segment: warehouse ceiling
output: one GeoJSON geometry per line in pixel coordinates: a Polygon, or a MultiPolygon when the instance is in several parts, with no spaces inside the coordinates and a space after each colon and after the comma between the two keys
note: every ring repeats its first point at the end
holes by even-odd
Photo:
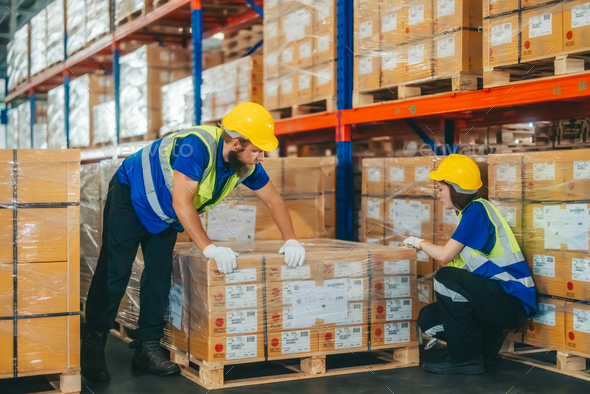
{"type": "Polygon", "coordinates": [[[13,36],[15,31],[30,21],[30,19],[46,6],[52,0],[0,0],[0,77],[5,78],[7,69],[7,45],[13,36]]]}

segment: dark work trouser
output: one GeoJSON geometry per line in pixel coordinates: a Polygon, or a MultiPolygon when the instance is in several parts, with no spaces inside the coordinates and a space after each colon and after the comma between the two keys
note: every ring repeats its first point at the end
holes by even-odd
{"type": "Polygon", "coordinates": [[[140,292],[139,337],[130,344],[131,348],[149,340],[159,339],[163,337],[163,330],[166,324],[164,319],[169,303],[168,299],[171,285],[172,255],[178,232],[171,227],[158,234],[150,234],[142,224],[132,204],[129,185],[121,184],[116,173],[110,181],[103,218],[102,245],[97,265],[88,294],[86,308],[87,328],[106,332],[113,327],[120,303],[125,293],[131,274],[132,266],[141,243],[145,266],[140,280],[140,292]]]}
{"type": "Polygon", "coordinates": [[[503,288],[500,281],[491,279],[454,267],[443,267],[437,271],[434,277],[434,289],[436,293],[436,302],[428,305],[421,310],[418,319],[418,324],[424,333],[447,342],[447,348],[449,355],[454,361],[461,362],[470,360],[481,354],[485,357],[497,354],[501,346],[503,338],[502,329],[515,329],[526,316],[524,308],[519,299],[507,293],[503,288]]]}

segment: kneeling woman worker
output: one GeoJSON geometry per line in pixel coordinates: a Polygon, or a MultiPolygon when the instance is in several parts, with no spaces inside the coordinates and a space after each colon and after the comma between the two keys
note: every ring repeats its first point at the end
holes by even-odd
{"type": "Polygon", "coordinates": [[[447,342],[448,357],[439,361],[424,363],[424,369],[432,373],[451,374],[483,374],[486,365],[493,364],[504,339],[502,330],[517,328],[521,320],[536,313],[536,290],[528,268],[510,227],[495,207],[487,200],[477,197],[476,193],[482,185],[479,168],[473,160],[464,155],[452,154],[441,162],[439,168],[429,174],[430,178],[440,183],[438,195],[445,209],[454,209],[458,211],[459,223],[451,239],[442,247],[415,237],[409,237],[403,242],[406,246],[421,249],[437,261],[447,264],[434,274],[434,289],[436,293],[436,302],[428,305],[421,310],[418,320],[420,329],[434,340],[439,339],[447,342]]]}

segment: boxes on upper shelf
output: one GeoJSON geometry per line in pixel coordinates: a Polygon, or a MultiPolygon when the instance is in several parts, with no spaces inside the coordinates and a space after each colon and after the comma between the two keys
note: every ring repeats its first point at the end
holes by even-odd
{"type": "Polygon", "coordinates": [[[492,16],[500,14],[507,12],[514,11],[519,9],[519,0],[483,0],[483,16],[485,17],[492,16]]]}
{"type": "Polygon", "coordinates": [[[433,10],[434,18],[433,22],[434,28],[434,33],[437,34],[460,27],[479,28],[482,22],[482,1],[472,0],[433,0],[433,10]]]}
{"type": "Polygon", "coordinates": [[[519,57],[519,35],[520,29],[518,12],[484,20],[483,39],[483,67],[507,65],[518,63],[519,57]]]}
{"type": "Polygon", "coordinates": [[[566,32],[563,37],[563,49],[567,52],[579,51],[590,47],[590,20],[588,17],[588,11],[590,8],[587,0],[575,0],[573,1],[568,1],[563,3],[563,31],[566,32]]]}
{"type": "Polygon", "coordinates": [[[521,12],[521,47],[520,52],[521,61],[526,61],[543,58],[554,58],[555,54],[563,52],[562,21],[562,3],[556,4],[549,4],[545,6],[521,12]]]}

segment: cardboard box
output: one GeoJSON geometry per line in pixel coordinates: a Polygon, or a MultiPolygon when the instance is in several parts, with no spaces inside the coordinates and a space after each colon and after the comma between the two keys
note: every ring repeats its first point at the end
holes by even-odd
{"type": "Polygon", "coordinates": [[[420,310],[427,305],[435,301],[434,296],[433,281],[428,279],[420,278],[419,277],[417,285],[418,289],[418,294],[420,306],[420,310]]]}
{"type": "MultiPolygon", "coordinates": [[[[471,72],[475,74],[482,74],[483,70],[482,59],[482,33],[475,31],[461,30],[438,36],[434,38],[434,76],[450,76],[459,74],[461,72],[471,72]]],[[[477,86],[473,86],[474,91],[477,86]]]]}
{"type": "Polygon", "coordinates": [[[284,45],[280,51],[279,64],[279,71],[281,78],[289,75],[295,73],[298,68],[299,58],[299,47],[297,41],[293,41],[289,43],[284,45]]]}
{"type": "Polygon", "coordinates": [[[294,73],[288,76],[281,76],[280,80],[279,91],[279,107],[281,108],[296,105],[298,96],[298,73],[294,73]]]}
{"type": "MultiPolygon", "coordinates": [[[[421,250],[416,250],[416,256],[415,258],[417,267],[416,272],[417,274],[422,276],[430,274],[433,272],[433,259],[425,252],[421,250]]],[[[385,244],[392,248],[403,248],[403,250],[409,250],[413,252],[413,250],[403,247],[403,241],[408,237],[402,236],[393,236],[385,238],[385,244]]],[[[372,271],[376,274],[380,275],[381,270],[378,266],[374,266],[379,262],[375,262],[372,271]]],[[[434,234],[431,235],[424,238],[430,242],[434,242],[434,234]]],[[[393,269],[394,273],[396,270],[394,267],[393,269]]],[[[387,270],[391,272],[391,268],[387,270]]]]}
{"type": "Polygon", "coordinates": [[[409,82],[421,80],[429,78],[432,76],[433,66],[433,54],[432,47],[433,43],[432,39],[425,39],[427,40],[415,41],[405,46],[404,45],[405,51],[406,64],[403,78],[405,82],[409,82]]]}
{"type": "Polygon", "coordinates": [[[490,16],[501,14],[507,12],[514,11],[519,9],[519,0],[483,0],[483,18],[490,16]]]}
{"type": "Polygon", "coordinates": [[[3,378],[10,378],[14,376],[14,341],[13,337],[14,329],[14,320],[0,320],[0,342],[3,346],[0,346],[0,376],[3,378]]]}
{"type": "Polygon", "coordinates": [[[263,261],[263,257],[259,255],[253,255],[246,251],[248,253],[242,253],[236,259],[238,268],[229,274],[223,274],[218,271],[217,264],[214,259],[200,258],[191,259],[191,279],[194,284],[205,286],[210,286],[229,285],[251,283],[262,283],[263,261]]]}
{"type": "Polygon", "coordinates": [[[563,2],[563,26],[562,30],[564,34],[563,39],[563,47],[566,52],[573,52],[590,47],[590,19],[588,19],[588,0],[574,0],[574,1],[563,2]]]}
{"type": "Polygon", "coordinates": [[[403,51],[403,47],[396,47],[398,48],[385,51],[381,53],[381,87],[385,86],[397,84],[403,81],[403,77],[406,64],[405,52],[403,51]]]}
{"type": "Polygon", "coordinates": [[[298,89],[297,104],[308,104],[312,102],[312,94],[313,90],[312,85],[313,76],[312,74],[313,70],[311,69],[302,69],[297,72],[298,84],[298,89]]]}
{"type": "Polygon", "coordinates": [[[331,36],[336,34],[336,2],[333,0],[313,0],[313,7],[315,10],[313,15],[314,31],[314,35],[326,33],[330,33],[331,36]]]}
{"type": "Polygon", "coordinates": [[[549,297],[540,296],[538,301],[537,314],[527,320],[525,327],[525,343],[531,345],[561,351],[565,351],[565,338],[564,334],[570,327],[565,329],[565,301],[553,299],[549,297]]]}
{"type": "Polygon", "coordinates": [[[493,154],[488,157],[488,181],[489,195],[490,199],[494,198],[507,199],[521,199],[524,197],[523,192],[524,167],[523,166],[523,155],[519,153],[512,153],[510,154],[493,154]]]}
{"type": "Polygon", "coordinates": [[[432,156],[418,156],[407,158],[391,158],[385,159],[385,190],[387,195],[392,196],[424,196],[435,197],[438,191],[433,180],[429,178],[428,174],[435,169],[435,162],[432,156]]]}
{"type": "MultiPolygon", "coordinates": [[[[322,279],[310,280],[274,282],[268,282],[266,290],[266,297],[267,305],[274,307],[281,306],[292,306],[294,300],[304,295],[314,287],[324,286],[326,282],[322,279]]],[[[368,301],[369,297],[369,282],[367,278],[348,278],[344,280],[348,283],[347,290],[348,301],[368,301]]]]}
{"type": "Polygon", "coordinates": [[[370,248],[371,274],[373,276],[396,275],[416,275],[416,251],[412,249],[399,247],[395,248],[384,247],[378,249],[374,248],[370,248]]]}
{"type": "Polygon", "coordinates": [[[318,334],[319,340],[319,347],[318,351],[323,352],[332,353],[362,351],[368,350],[368,336],[369,332],[368,325],[352,325],[354,326],[336,327],[332,329],[327,327],[319,330],[318,334]]]}
{"type": "Polygon", "coordinates": [[[365,17],[374,15],[379,13],[380,0],[355,0],[354,3],[355,10],[355,14],[361,17],[365,17]]]}
{"type": "Polygon", "coordinates": [[[269,359],[276,358],[287,358],[291,355],[303,356],[307,353],[313,353],[318,351],[318,331],[314,330],[298,330],[299,331],[269,332],[267,335],[268,344],[267,346],[269,359]]]}
{"type": "Polygon", "coordinates": [[[380,85],[380,76],[381,56],[376,53],[369,55],[355,56],[354,79],[354,89],[358,90],[369,89],[378,89],[380,85]]]}
{"type": "Polygon", "coordinates": [[[315,101],[327,98],[331,100],[336,91],[336,61],[330,61],[320,64],[316,64],[313,68],[313,76],[312,80],[313,90],[312,99],[315,101]]]}
{"type": "MultiPolygon", "coordinates": [[[[274,52],[280,48],[280,27],[278,19],[270,19],[265,15],[264,26],[263,30],[265,35],[263,44],[264,46],[264,52],[274,52]]],[[[265,14],[267,11],[267,7],[265,4],[265,14]]]]}
{"type": "Polygon", "coordinates": [[[413,0],[406,3],[403,9],[404,17],[404,32],[403,41],[409,43],[427,38],[433,36],[433,25],[432,0],[413,0]]]}
{"type": "Polygon", "coordinates": [[[505,200],[490,198],[489,200],[498,210],[510,227],[521,249],[524,250],[524,245],[523,241],[529,231],[523,226],[523,205],[521,200],[505,200]]]}
{"type": "Polygon", "coordinates": [[[535,59],[552,58],[563,51],[562,14],[562,8],[561,4],[552,4],[546,6],[524,11],[521,14],[521,60],[526,61],[535,59]]]}
{"type": "Polygon", "coordinates": [[[386,199],[375,197],[362,197],[362,204],[361,213],[362,217],[361,228],[361,241],[371,243],[384,244],[385,234],[385,205],[386,199]]]}
{"type": "Polygon", "coordinates": [[[199,285],[190,287],[194,302],[193,305],[198,305],[199,309],[205,311],[234,309],[255,308],[261,306],[263,302],[262,292],[263,284],[253,283],[254,284],[219,286],[203,286],[199,285]]]}
{"type": "Polygon", "coordinates": [[[305,310],[299,311],[292,306],[270,306],[267,310],[267,332],[300,329],[323,329],[327,327],[333,331],[336,328],[348,325],[353,325],[368,324],[368,302],[364,301],[349,301],[348,306],[348,320],[338,323],[325,323],[323,319],[313,319],[308,315],[311,313],[305,310]],[[299,316],[300,312],[304,316],[299,316]]]}
{"type": "Polygon", "coordinates": [[[517,64],[519,57],[519,17],[518,13],[515,13],[496,17],[491,19],[484,20],[483,39],[483,67],[517,64]]]}
{"type": "MultiPolygon", "coordinates": [[[[336,226],[336,197],[334,192],[327,192],[324,197],[325,202],[324,209],[324,218],[326,227],[335,228],[336,226]]],[[[326,238],[334,238],[330,237],[326,234],[326,238]]]]}
{"type": "Polygon", "coordinates": [[[190,342],[190,356],[210,363],[214,363],[228,361],[241,362],[245,362],[264,361],[264,334],[257,334],[230,336],[211,337],[200,337],[191,333],[190,342]]]}
{"type": "Polygon", "coordinates": [[[590,321],[588,318],[590,315],[590,305],[578,303],[566,302],[566,309],[565,318],[566,336],[565,340],[567,350],[585,354],[586,355],[590,354],[590,321]]]}
{"type": "Polygon", "coordinates": [[[419,301],[417,295],[413,297],[390,299],[383,299],[379,300],[373,299],[371,302],[371,323],[378,323],[395,322],[407,320],[413,320],[417,319],[419,310],[419,301]]]}
{"type": "MultiPolygon", "coordinates": [[[[324,195],[312,197],[303,197],[289,196],[285,195],[283,198],[291,217],[295,233],[298,239],[314,238],[324,238],[324,218],[323,214],[324,200],[324,195]]],[[[256,226],[255,231],[257,240],[271,240],[282,239],[282,235],[273,220],[265,204],[261,200],[256,200],[256,226]]]]}
{"type": "Polygon", "coordinates": [[[443,205],[441,200],[436,200],[435,205],[435,233],[438,240],[446,239],[450,239],[457,227],[458,223],[458,218],[457,213],[455,209],[448,210],[444,209],[443,205]]]}
{"type": "Polygon", "coordinates": [[[299,40],[298,39],[296,43],[297,57],[297,62],[296,67],[299,69],[310,68],[313,64],[313,54],[315,50],[314,47],[314,37],[309,36],[299,40]]]}
{"type": "Polygon", "coordinates": [[[261,305],[251,309],[220,311],[216,309],[211,311],[202,310],[196,311],[195,316],[191,316],[191,323],[196,323],[191,325],[191,329],[198,335],[204,337],[211,337],[231,335],[249,335],[264,332],[263,320],[264,312],[261,305]]]}
{"type": "Polygon", "coordinates": [[[394,198],[392,199],[386,199],[385,211],[387,212],[386,217],[386,227],[385,234],[387,238],[394,236],[405,236],[403,237],[416,236],[422,238],[431,238],[434,230],[435,206],[435,200],[427,199],[394,198]]]}
{"type": "Polygon", "coordinates": [[[433,0],[434,26],[434,33],[437,34],[460,27],[478,28],[482,26],[482,1],[464,0],[433,0]]]}
{"type": "Polygon", "coordinates": [[[314,45],[313,64],[316,65],[327,62],[332,61],[336,59],[336,53],[335,36],[324,28],[327,31],[314,37],[314,45]]]}
{"type": "Polygon", "coordinates": [[[417,295],[417,279],[416,275],[392,275],[390,276],[373,276],[372,283],[371,295],[373,299],[386,299],[406,297],[412,297],[417,295]]]}
{"type": "Polygon", "coordinates": [[[406,346],[410,343],[417,342],[417,325],[415,321],[402,321],[404,322],[381,323],[375,323],[371,325],[371,349],[379,349],[401,347],[406,346]]]}
{"type": "Polygon", "coordinates": [[[383,1],[380,6],[380,31],[381,49],[384,51],[393,51],[396,47],[404,42],[407,12],[406,13],[402,4],[395,4],[387,1],[383,1]]]}
{"type": "Polygon", "coordinates": [[[280,69],[279,62],[280,64],[279,58],[280,59],[283,52],[279,50],[271,51],[266,51],[265,49],[264,56],[264,77],[267,79],[274,78],[278,78],[280,74],[280,69]]]}
{"type": "Polygon", "coordinates": [[[281,46],[288,44],[300,39],[313,36],[313,14],[311,10],[307,5],[297,1],[294,1],[289,4],[281,4],[281,12],[285,13],[279,18],[280,34],[279,38],[281,46]]]}
{"type": "Polygon", "coordinates": [[[264,106],[269,110],[271,110],[279,108],[279,93],[280,79],[267,79],[264,83],[264,106]]]}
{"type": "Polygon", "coordinates": [[[324,186],[324,175],[322,167],[322,158],[283,158],[283,194],[305,194],[303,193],[315,194],[322,193],[324,186]]]}
{"type": "Polygon", "coordinates": [[[385,164],[387,159],[381,158],[362,159],[362,189],[361,191],[363,195],[378,196],[383,196],[385,193],[385,173],[386,169],[385,164]]]}

